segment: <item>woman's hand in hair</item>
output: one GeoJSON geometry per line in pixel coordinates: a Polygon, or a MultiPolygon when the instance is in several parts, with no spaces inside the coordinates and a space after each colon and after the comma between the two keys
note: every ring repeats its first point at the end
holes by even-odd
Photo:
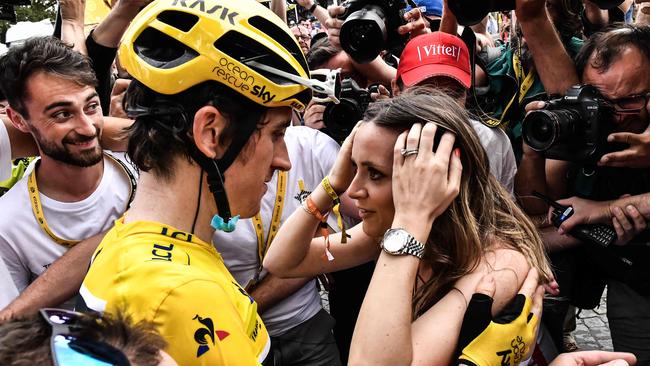
{"type": "Polygon", "coordinates": [[[351,153],[352,155],[352,148],[354,137],[358,128],[362,125],[363,121],[359,121],[353,129],[342,145],[334,165],[329,174],[330,183],[335,192],[339,195],[346,191],[353,179],[354,178],[355,170],[352,164],[351,153]]]}
{"type": "Polygon", "coordinates": [[[413,125],[410,131],[402,133],[397,139],[394,150],[393,173],[393,199],[395,207],[395,221],[404,222],[404,220],[417,222],[423,220],[429,224],[444,212],[459,192],[462,172],[462,168],[459,149],[453,149],[455,137],[451,132],[445,132],[442,136],[436,150],[434,152],[434,141],[438,127],[432,123],[428,123],[423,126],[418,124],[413,125]]]}

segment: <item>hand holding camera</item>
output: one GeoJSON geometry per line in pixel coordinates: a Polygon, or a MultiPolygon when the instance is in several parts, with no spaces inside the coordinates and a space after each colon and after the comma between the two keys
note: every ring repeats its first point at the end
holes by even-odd
{"type": "MultiPolygon", "coordinates": [[[[341,4],[343,11],[341,12],[340,7],[333,8],[329,15],[343,21],[338,32],[333,32],[339,38],[340,46],[356,63],[367,63],[373,60],[385,49],[391,50],[403,46],[406,42],[406,36],[399,34],[397,30],[401,25],[405,24],[404,11],[407,5],[405,0],[347,0],[341,4]]],[[[338,26],[337,22],[331,22],[333,26],[338,26]]],[[[330,42],[334,42],[330,33],[330,42]]],[[[330,27],[330,21],[326,25],[330,27]]],[[[393,54],[399,54],[401,51],[393,54]]]]}
{"type": "Polygon", "coordinates": [[[332,45],[337,48],[341,50],[340,35],[341,27],[343,23],[343,20],[339,19],[340,15],[345,13],[346,9],[342,6],[328,6],[328,12],[330,17],[325,23],[327,30],[329,40],[332,45]]]}
{"type": "Polygon", "coordinates": [[[525,117],[522,127],[522,133],[525,143],[534,150],[543,153],[546,158],[594,164],[606,153],[622,149],[619,145],[608,143],[607,136],[614,130],[613,117],[614,108],[602,96],[595,87],[588,85],[578,85],[570,88],[567,92],[565,97],[547,102],[543,109],[530,111],[525,117]]]}

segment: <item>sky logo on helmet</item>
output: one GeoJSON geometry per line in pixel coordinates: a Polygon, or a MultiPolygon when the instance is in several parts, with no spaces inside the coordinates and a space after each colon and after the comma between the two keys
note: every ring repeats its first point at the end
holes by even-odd
{"type": "Polygon", "coordinates": [[[251,91],[251,94],[260,98],[264,104],[268,103],[274,99],[276,95],[275,94],[271,94],[269,90],[268,92],[265,85],[261,86],[257,85],[255,85],[251,91]]]}
{"type": "Polygon", "coordinates": [[[214,5],[206,10],[205,0],[195,0],[188,6],[185,0],[173,0],[172,7],[177,5],[188,8],[193,9],[197,7],[199,11],[209,14],[215,13],[221,10],[219,17],[222,21],[228,19],[229,23],[234,26],[235,24],[234,20],[239,14],[230,10],[230,9],[221,5],[214,5]]]}
{"type": "Polygon", "coordinates": [[[276,95],[267,90],[265,85],[257,85],[254,77],[241,68],[241,64],[234,63],[227,59],[222,57],[212,71],[218,78],[218,80],[225,82],[229,84],[240,93],[249,93],[259,98],[263,104],[273,101],[276,95]]]}

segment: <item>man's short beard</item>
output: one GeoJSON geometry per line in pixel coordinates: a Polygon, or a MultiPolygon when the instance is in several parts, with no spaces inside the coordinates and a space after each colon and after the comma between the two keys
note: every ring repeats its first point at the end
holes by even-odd
{"type": "MultiPolygon", "coordinates": [[[[55,160],[71,165],[81,167],[87,167],[94,166],[103,160],[103,151],[99,143],[95,149],[74,154],[66,149],[66,139],[63,140],[63,145],[61,148],[54,143],[43,139],[37,129],[32,129],[35,138],[43,154],[55,160]]],[[[97,134],[94,138],[98,138],[100,133],[97,134]]]]}

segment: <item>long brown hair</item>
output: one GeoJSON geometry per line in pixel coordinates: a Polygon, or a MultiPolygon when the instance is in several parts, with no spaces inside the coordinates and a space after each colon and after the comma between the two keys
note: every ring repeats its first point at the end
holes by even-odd
{"type": "Polygon", "coordinates": [[[550,279],[551,272],[542,241],[534,225],[517,205],[511,196],[490,173],[487,155],[470,123],[468,115],[455,101],[439,91],[427,88],[412,88],[397,97],[371,104],[366,112],[364,120],[401,132],[408,129],[415,123],[433,123],[456,135],[455,145],[460,148],[463,171],[458,195],[443,214],[434,221],[427,243],[423,260],[432,268],[432,277],[413,294],[413,318],[420,316],[448,292],[456,281],[476,268],[484,254],[490,250],[495,237],[507,246],[522,253],[530,265],[538,270],[542,278],[550,279]]]}

